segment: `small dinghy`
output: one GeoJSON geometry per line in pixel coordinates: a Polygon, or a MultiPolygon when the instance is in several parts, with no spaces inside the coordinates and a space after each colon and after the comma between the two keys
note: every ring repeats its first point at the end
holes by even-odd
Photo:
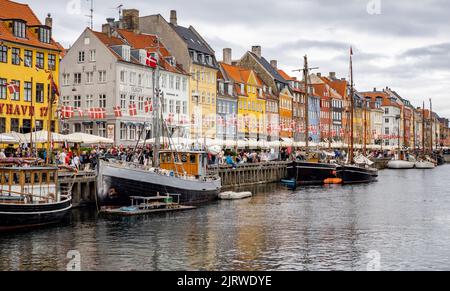
{"type": "Polygon", "coordinates": [[[433,169],[437,166],[435,164],[429,161],[418,161],[420,162],[416,162],[415,165],[416,169],[433,169]]]}
{"type": "Polygon", "coordinates": [[[223,200],[236,200],[248,198],[252,197],[252,193],[250,192],[234,192],[230,191],[228,192],[224,192],[219,194],[219,198],[223,200]]]}
{"type": "Polygon", "coordinates": [[[390,169],[412,169],[415,167],[415,163],[413,162],[401,160],[391,160],[393,161],[389,161],[387,167],[390,169]]]}

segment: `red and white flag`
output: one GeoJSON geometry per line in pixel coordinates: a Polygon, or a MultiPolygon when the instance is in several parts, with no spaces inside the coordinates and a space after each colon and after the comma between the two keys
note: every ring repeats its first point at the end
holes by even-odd
{"type": "Polygon", "coordinates": [[[153,112],[153,106],[151,101],[145,101],[144,106],[145,111],[146,113],[153,112]]]}
{"type": "Polygon", "coordinates": [[[136,116],[137,114],[137,107],[135,103],[131,103],[129,106],[129,115],[132,116],[136,116]]]}
{"type": "Polygon", "coordinates": [[[124,116],[122,114],[122,110],[120,106],[116,106],[112,109],[114,110],[115,117],[120,117],[124,116]]]}
{"type": "Polygon", "coordinates": [[[19,86],[15,81],[11,81],[11,82],[7,84],[7,88],[8,88],[10,94],[14,94],[19,92],[20,91],[20,87],[19,86]]]}
{"type": "Polygon", "coordinates": [[[64,119],[69,119],[74,117],[74,111],[72,106],[62,106],[61,109],[61,117],[64,119]]]}
{"type": "Polygon", "coordinates": [[[104,108],[90,108],[88,111],[89,117],[92,119],[102,119],[106,118],[106,112],[104,108]]]}
{"type": "Polygon", "coordinates": [[[83,117],[84,115],[83,109],[81,108],[77,108],[77,110],[79,117],[83,117]]]}
{"type": "Polygon", "coordinates": [[[146,65],[150,67],[155,69],[156,67],[157,69],[157,59],[155,57],[154,58],[150,52],[147,52],[146,65]]]}

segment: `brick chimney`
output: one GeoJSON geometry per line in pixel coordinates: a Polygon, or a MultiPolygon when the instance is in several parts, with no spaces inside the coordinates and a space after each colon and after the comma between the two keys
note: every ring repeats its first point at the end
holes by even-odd
{"type": "Polygon", "coordinates": [[[373,91],[376,92],[377,92],[377,88],[375,87],[373,91]]]}
{"type": "Polygon", "coordinates": [[[122,23],[122,27],[125,29],[130,30],[136,33],[139,33],[139,10],[135,9],[124,9],[123,12],[122,23]]]}
{"type": "Polygon", "coordinates": [[[335,80],[336,78],[336,72],[331,72],[329,73],[329,77],[331,80],[335,80]]]}
{"type": "Polygon", "coordinates": [[[276,70],[277,70],[277,60],[272,60],[271,59],[270,64],[272,67],[273,68],[276,70]]]}
{"type": "Polygon", "coordinates": [[[261,46],[252,46],[252,53],[253,53],[259,58],[261,58],[262,54],[262,50],[261,46]]]}
{"type": "Polygon", "coordinates": [[[223,51],[223,63],[230,65],[232,64],[232,49],[230,48],[224,48],[223,51]]]}
{"type": "Polygon", "coordinates": [[[318,76],[316,77],[320,77],[319,78],[323,75],[320,73],[315,74],[318,76]]]}
{"type": "Polygon", "coordinates": [[[45,21],[45,25],[51,28],[52,26],[53,20],[50,13],[49,13],[46,18],[45,21]]]}
{"type": "Polygon", "coordinates": [[[102,27],[102,33],[106,34],[109,37],[111,37],[115,19],[113,18],[108,18],[106,19],[107,23],[103,24],[102,27]]]}
{"type": "Polygon", "coordinates": [[[171,10],[170,13],[170,24],[174,25],[172,26],[177,26],[177,11],[175,10],[171,10]]]}

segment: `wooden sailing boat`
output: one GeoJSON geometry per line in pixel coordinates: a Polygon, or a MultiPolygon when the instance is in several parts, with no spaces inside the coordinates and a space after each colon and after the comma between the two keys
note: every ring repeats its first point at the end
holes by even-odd
{"type": "Polygon", "coordinates": [[[197,204],[209,202],[217,199],[221,189],[221,179],[217,176],[209,176],[206,169],[207,161],[207,153],[203,151],[177,151],[173,146],[173,142],[169,134],[170,149],[161,151],[161,141],[164,131],[169,132],[168,127],[164,123],[161,107],[163,95],[159,87],[160,81],[160,69],[158,65],[153,70],[155,89],[153,99],[153,121],[155,140],[155,145],[153,149],[153,167],[148,167],[132,163],[123,163],[116,161],[100,160],[98,165],[97,194],[99,206],[103,207],[129,205],[131,197],[156,197],[160,195],[177,195],[181,204],[197,204]]]}
{"type": "MultiPolygon", "coordinates": [[[[43,166],[26,163],[26,166],[22,166],[24,163],[17,159],[0,164],[0,231],[6,231],[39,226],[61,222],[69,213],[72,207],[71,191],[72,185],[67,187],[66,191],[62,191],[58,179],[58,167],[49,165],[50,157],[51,137],[48,138],[48,144],[47,165],[43,166]]],[[[55,100],[55,92],[51,89],[52,91],[48,99],[48,131],[51,136],[51,131],[52,107],[55,100]]],[[[50,71],[50,81],[54,82],[50,71]]]]}
{"type": "Polygon", "coordinates": [[[325,184],[327,180],[334,179],[336,178],[336,164],[319,162],[318,160],[314,161],[309,159],[309,126],[310,122],[309,117],[309,73],[311,69],[308,65],[308,60],[306,55],[304,58],[304,68],[299,71],[303,72],[305,87],[305,134],[306,156],[304,160],[296,159],[288,168],[289,178],[296,181],[299,185],[321,185],[325,184]]]}
{"type": "Polygon", "coordinates": [[[349,184],[368,183],[376,181],[378,174],[378,170],[365,165],[356,164],[354,161],[354,110],[355,95],[353,73],[353,60],[352,62],[353,51],[351,47],[350,52],[350,120],[350,126],[351,124],[350,135],[349,158],[346,164],[342,165],[337,168],[337,177],[341,179],[343,184],[349,184]]]}

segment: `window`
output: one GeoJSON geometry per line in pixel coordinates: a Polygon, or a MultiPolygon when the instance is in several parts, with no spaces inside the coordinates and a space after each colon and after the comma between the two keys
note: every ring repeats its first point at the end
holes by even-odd
{"type": "Polygon", "coordinates": [[[169,113],[174,113],[174,100],[169,100],[169,113]]]}
{"type": "Polygon", "coordinates": [[[5,133],[6,131],[6,118],[0,118],[0,133],[5,133]]]}
{"type": "Polygon", "coordinates": [[[385,128],[385,135],[389,135],[390,130],[388,129],[390,128],[385,128]]]}
{"type": "Polygon", "coordinates": [[[21,61],[20,60],[20,49],[18,48],[12,48],[12,64],[15,65],[20,65],[21,61]]]}
{"type": "Polygon", "coordinates": [[[131,95],[129,99],[130,103],[128,104],[135,104],[135,96],[131,95]]]}
{"type": "Polygon", "coordinates": [[[162,107],[162,111],[163,113],[167,113],[167,100],[166,98],[162,98],[162,105],[161,103],[162,107]]]}
{"type": "Polygon", "coordinates": [[[32,67],[33,52],[28,50],[25,50],[24,55],[24,65],[27,67],[32,67]]]}
{"type": "Polygon", "coordinates": [[[93,132],[93,124],[91,123],[87,124],[85,124],[85,133],[87,134],[91,134],[92,136],[93,132]]]}
{"type": "Polygon", "coordinates": [[[68,86],[70,81],[70,74],[64,74],[66,73],[62,74],[62,83],[64,86],[68,86]]]}
{"type": "Polygon", "coordinates": [[[135,85],[136,79],[136,73],[134,72],[130,72],[130,83],[131,85],[135,85]]]}
{"type": "Polygon", "coordinates": [[[62,105],[65,106],[70,106],[70,96],[63,96],[62,99],[62,105]]]}
{"type": "Polygon", "coordinates": [[[86,98],[86,108],[93,108],[93,95],[87,95],[86,98]]]}
{"type": "Polygon", "coordinates": [[[127,107],[126,104],[126,94],[121,94],[120,97],[120,107],[123,109],[127,107]]]}
{"type": "Polygon", "coordinates": [[[36,102],[40,103],[44,103],[44,84],[40,83],[36,83],[36,102]]]}
{"type": "Polygon", "coordinates": [[[138,86],[142,86],[142,75],[140,74],[138,74],[138,86]]]}
{"type": "Polygon", "coordinates": [[[20,21],[14,21],[13,26],[13,33],[15,37],[22,38],[26,38],[26,25],[24,22],[20,21]]]}
{"type": "Polygon", "coordinates": [[[95,62],[96,60],[96,50],[90,50],[89,53],[90,62],[95,62]]]}
{"type": "Polygon", "coordinates": [[[183,114],[185,114],[186,116],[187,112],[187,102],[185,101],[183,101],[183,114]]]}
{"type": "Polygon", "coordinates": [[[8,61],[8,50],[7,46],[0,46],[0,62],[5,63],[9,62],[8,61]]]}
{"type": "Polygon", "coordinates": [[[80,95],[76,95],[75,97],[74,95],[74,107],[77,108],[81,107],[81,97],[80,95]]]}
{"type": "Polygon", "coordinates": [[[100,94],[99,97],[99,107],[102,108],[106,108],[106,95],[104,94],[100,94]]]}
{"type": "Polygon", "coordinates": [[[136,136],[136,126],[134,125],[130,125],[129,128],[129,140],[135,140],[136,136]]]}
{"type": "Polygon", "coordinates": [[[178,75],[176,78],[175,88],[176,90],[180,90],[180,87],[181,79],[178,75]]]}
{"type": "Polygon", "coordinates": [[[15,118],[12,118],[10,122],[11,123],[11,127],[10,130],[16,132],[20,132],[19,123],[19,119],[15,118]]]}
{"type": "Polygon", "coordinates": [[[0,78],[0,99],[5,100],[7,97],[7,84],[6,86],[7,81],[6,79],[0,78]]]}
{"type": "Polygon", "coordinates": [[[106,71],[99,71],[99,82],[101,83],[105,83],[106,81],[106,71]]]}
{"type": "Polygon", "coordinates": [[[120,139],[122,140],[126,140],[127,138],[127,129],[126,124],[122,123],[121,122],[120,129],[120,139]]]}
{"type": "Polygon", "coordinates": [[[165,74],[162,74],[161,77],[161,88],[166,88],[166,81],[167,79],[165,74]]]}
{"type": "Polygon", "coordinates": [[[138,110],[140,111],[144,111],[144,98],[143,96],[139,96],[138,99],[138,110]]]}
{"type": "Polygon", "coordinates": [[[81,73],[74,73],[74,84],[77,85],[81,84],[81,73]]]}
{"type": "Polygon", "coordinates": [[[44,53],[38,52],[36,54],[36,67],[40,69],[44,69],[44,53]]]}
{"type": "Polygon", "coordinates": [[[74,132],[76,133],[81,132],[81,124],[80,123],[76,123],[75,125],[74,123],[74,132]]]}
{"type": "Polygon", "coordinates": [[[171,75],[169,77],[169,87],[170,89],[174,89],[174,77],[175,76],[171,75]]]}
{"type": "Polygon", "coordinates": [[[389,108],[385,108],[385,114],[389,114],[389,108]]]}
{"type": "Polygon", "coordinates": [[[182,84],[182,88],[183,92],[186,92],[187,90],[187,79],[185,78],[183,78],[182,84]]]}
{"type": "Polygon", "coordinates": [[[32,102],[32,83],[30,82],[25,82],[24,85],[24,101],[32,102]]]}
{"type": "Polygon", "coordinates": [[[93,72],[87,72],[86,75],[86,84],[92,84],[93,82],[93,72]]]}
{"type": "Polygon", "coordinates": [[[386,118],[385,121],[386,124],[389,124],[390,121],[389,118],[386,118]]]}
{"type": "Polygon", "coordinates": [[[122,71],[124,70],[120,71],[120,82],[122,83],[126,83],[126,71],[122,71]]]}
{"type": "Polygon", "coordinates": [[[40,27],[39,30],[39,40],[44,43],[50,43],[51,37],[51,33],[50,29],[42,27],[40,27]]]}
{"type": "Polygon", "coordinates": [[[79,51],[78,58],[78,62],[80,63],[85,62],[85,52],[83,51],[79,51]]]}
{"type": "Polygon", "coordinates": [[[11,81],[16,84],[18,86],[19,90],[19,91],[11,95],[11,100],[19,101],[20,99],[20,81],[14,80],[11,81]]]}
{"type": "Polygon", "coordinates": [[[103,123],[98,124],[98,136],[102,137],[106,137],[106,123],[102,122],[103,123]]]}
{"type": "Polygon", "coordinates": [[[48,69],[51,70],[55,70],[56,68],[56,55],[52,54],[48,54],[48,69]]]}

